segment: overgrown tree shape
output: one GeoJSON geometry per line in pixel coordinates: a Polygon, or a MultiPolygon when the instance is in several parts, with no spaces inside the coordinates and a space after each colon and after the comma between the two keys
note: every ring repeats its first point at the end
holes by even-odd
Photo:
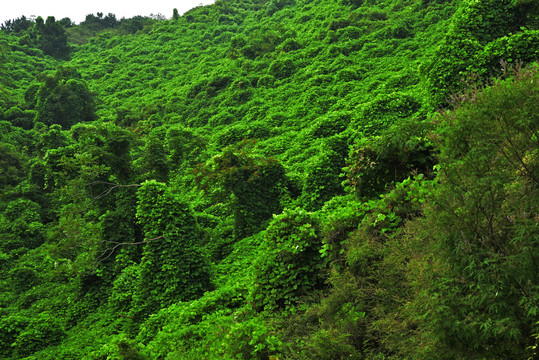
{"type": "Polygon", "coordinates": [[[170,171],[168,158],[165,150],[164,141],[159,136],[152,133],[148,136],[140,157],[134,164],[137,172],[139,173],[139,181],[148,180],[152,179],[164,183],[168,182],[169,171],[170,171]]]}
{"type": "Polygon", "coordinates": [[[478,74],[485,78],[490,77],[501,61],[534,61],[537,57],[536,49],[538,45],[537,24],[536,20],[539,13],[539,7],[536,3],[526,0],[521,1],[501,0],[485,0],[477,1],[467,0],[461,2],[459,11],[454,17],[453,23],[440,46],[434,54],[425,68],[434,106],[445,104],[450,94],[463,90],[463,83],[462,79],[466,79],[471,72],[478,74]]]}
{"type": "MultiPolygon", "coordinates": [[[[0,359],[114,359],[137,357],[132,350],[149,359],[418,359],[529,358],[524,348],[535,342],[535,275],[525,253],[536,254],[536,186],[522,174],[536,167],[534,150],[522,158],[519,170],[493,171],[508,162],[494,152],[489,173],[511,180],[502,187],[509,197],[492,212],[494,234],[510,249],[476,270],[474,263],[493,259],[483,238],[471,236],[470,223],[483,231],[480,211],[492,192],[485,184],[496,182],[465,169],[475,162],[451,155],[441,165],[451,176],[431,180],[438,126],[415,133],[399,125],[386,133],[388,127],[410,121],[410,129],[429,117],[437,100],[461,85],[460,76],[475,68],[484,81],[500,59],[532,61],[539,56],[538,0],[396,0],[380,1],[336,0],[227,0],[196,8],[170,22],[143,18],[117,20],[98,14],[85,23],[68,29],[69,41],[78,44],[68,65],[77,67],[82,77],[64,77],[46,90],[45,75],[53,78],[61,60],[42,53],[34,21],[16,24],[20,31],[2,31],[4,88],[10,93],[1,100],[0,121],[0,171],[0,245],[0,359]],[[71,79],[84,80],[99,97],[96,121],[86,121],[86,111],[62,119],[69,91],[59,91],[71,79]],[[211,256],[211,276],[218,288],[192,301],[183,292],[201,282],[190,278],[199,267],[187,268],[193,247],[211,256]],[[192,169],[203,162],[213,180],[206,197],[192,186],[196,180],[192,169]],[[353,141],[359,144],[350,157],[349,185],[360,197],[341,193],[341,168],[353,141]],[[244,139],[257,139],[249,153],[237,147],[223,156],[223,149],[244,139]],[[458,219],[448,218],[443,209],[458,210],[458,219]],[[145,187],[143,181],[152,179],[168,183],[145,187]],[[197,231],[186,207],[187,203],[203,234],[197,231]],[[469,189],[466,195],[455,184],[459,178],[469,189]],[[112,129],[113,122],[125,129],[112,129]]],[[[491,131],[508,129],[498,125],[499,110],[479,125],[501,149],[507,149],[491,131]]],[[[478,131],[471,119],[470,129],[455,125],[461,143],[474,143],[478,131]]],[[[514,145],[537,138],[524,132],[522,136],[509,137],[514,145]]],[[[538,110],[530,107],[530,120],[538,110]]]]}
{"type": "Polygon", "coordinates": [[[427,132],[432,130],[433,126],[429,123],[414,119],[400,122],[378,136],[360,139],[354,146],[347,161],[347,179],[345,183],[359,198],[365,199],[377,197],[387,189],[387,187],[404,180],[415,173],[421,173],[427,175],[432,175],[432,167],[436,162],[435,151],[430,141],[427,137],[427,132]]]}
{"type": "Polygon", "coordinates": [[[138,199],[137,212],[136,216],[143,229],[146,240],[140,265],[140,273],[133,310],[137,316],[149,315],[174,302],[191,300],[198,297],[211,288],[209,270],[205,260],[198,247],[198,242],[201,236],[197,223],[188,206],[164,184],[154,180],[143,183],[137,193],[138,199]]]}
{"type": "Polygon", "coordinates": [[[198,175],[207,177],[213,184],[218,183],[222,184],[226,190],[234,194],[233,208],[235,223],[235,239],[241,239],[249,236],[263,229],[274,214],[279,214],[282,210],[281,200],[288,195],[288,180],[283,166],[273,158],[255,159],[246,154],[248,146],[235,152],[233,147],[229,147],[220,155],[213,159],[213,169],[205,169],[198,175]]]}
{"type": "Polygon", "coordinates": [[[262,246],[263,255],[255,265],[255,276],[252,291],[253,306],[260,310],[272,311],[289,309],[295,306],[301,297],[306,295],[314,289],[319,288],[323,285],[323,277],[322,270],[326,264],[321,257],[322,239],[320,232],[318,221],[313,214],[301,209],[287,209],[281,214],[275,217],[268,227],[262,246]]]}
{"type": "Polygon", "coordinates": [[[41,211],[39,204],[27,199],[21,198],[8,203],[3,214],[0,214],[0,234],[2,234],[2,243],[0,246],[0,251],[7,253],[11,251],[16,250],[20,253],[24,251],[38,247],[42,243],[44,239],[42,231],[43,224],[39,212],[41,211]]]}
{"type": "Polygon", "coordinates": [[[69,47],[66,33],[60,22],[57,22],[53,16],[49,16],[43,24],[43,20],[40,16],[36,20],[37,40],[38,38],[37,44],[44,54],[60,59],[67,59],[69,56],[69,47]]]}
{"type": "Polygon", "coordinates": [[[36,121],[45,123],[46,125],[59,124],[65,129],[69,129],[73,125],[78,122],[91,121],[96,119],[94,97],[76,69],[67,67],[60,67],[54,75],[43,75],[38,78],[41,83],[40,87],[35,96],[37,114],[36,121]]]}
{"type": "Polygon", "coordinates": [[[14,187],[24,178],[24,171],[23,160],[20,154],[15,147],[9,144],[0,143],[0,190],[5,191],[14,187]]]}

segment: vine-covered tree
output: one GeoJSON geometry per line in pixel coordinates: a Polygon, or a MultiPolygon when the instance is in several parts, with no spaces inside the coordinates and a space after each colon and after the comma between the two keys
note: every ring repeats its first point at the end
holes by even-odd
{"type": "Polygon", "coordinates": [[[69,56],[69,46],[67,40],[67,35],[61,23],[56,21],[53,16],[49,16],[45,22],[39,16],[36,20],[37,40],[38,38],[37,44],[44,54],[60,59],[67,59],[69,56]]]}
{"type": "Polygon", "coordinates": [[[60,67],[54,75],[41,75],[38,79],[41,83],[39,89],[31,101],[35,103],[37,112],[36,121],[41,122],[47,125],[58,124],[67,129],[79,122],[96,120],[94,96],[76,69],[67,67],[60,67]]]}
{"type": "Polygon", "coordinates": [[[138,198],[138,203],[136,216],[143,229],[146,240],[140,265],[140,276],[138,280],[137,289],[133,311],[138,315],[148,315],[174,302],[195,299],[211,288],[209,272],[206,262],[198,247],[201,234],[195,219],[188,206],[177,196],[170,191],[165,184],[153,180],[144,183],[137,192],[138,198]]]}

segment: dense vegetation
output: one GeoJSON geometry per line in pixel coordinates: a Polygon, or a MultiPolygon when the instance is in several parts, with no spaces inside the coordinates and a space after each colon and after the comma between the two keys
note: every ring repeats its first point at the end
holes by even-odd
{"type": "Polygon", "coordinates": [[[539,353],[539,70],[539,4],[531,0],[220,0],[210,6],[196,8],[181,16],[123,19],[100,13],[75,26],[69,19],[16,19],[1,25],[0,43],[0,359],[536,359],[539,353]]]}

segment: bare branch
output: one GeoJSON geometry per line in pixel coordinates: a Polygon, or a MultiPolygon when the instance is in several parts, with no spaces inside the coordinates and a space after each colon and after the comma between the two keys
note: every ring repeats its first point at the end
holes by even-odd
{"type": "Polygon", "coordinates": [[[90,183],[86,184],[86,186],[90,186],[99,184],[110,185],[110,188],[109,188],[101,193],[95,197],[92,198],[92,202],[93,202],[110,194],[114,189],[121,188],[141,187],[143,185],[139,184],[134,184],[122,185],[108,182],[100,181],[95,181],[90,183]]]}
{"type": "Polygon", "coordinates": [[[108,248],[104,250],[102,254],[95,260],[98,262],[102,262],[109,258],[114,253],[117,248],[121,246],[132,245],[139,245],[147,243],[153,241],[165,238],[166,237],[162,235],[154,238],[148,239],[142,241],[130,243],[128,242],[123,242],[123,243],[111,241],[105,241],[111,244],[115,244],[112,248],[108,248]]]}

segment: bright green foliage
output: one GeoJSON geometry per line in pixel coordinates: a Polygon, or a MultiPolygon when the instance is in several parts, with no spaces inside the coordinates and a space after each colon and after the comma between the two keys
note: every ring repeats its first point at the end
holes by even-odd
{"type": "Polygon", "coordinates": [[[310,210],[315,210],[319,208],[327,201],[335,196],[343,193],[343,189],[341,183],[340,175],[345,164],[344,158],[334,151],[330,150],[323,152],[317,156],[313,157],[307,164],[305,168],[306,173],[300,200],[304,205],[305,209],[310,210]]]}
{"type": "Polygon", "coordinates": [[[228,330],[228,335],[225,339],[222,351],[227,356],[234,359],[265,359],[270,358],[270,354],[280,353],[282,342],[274,335],[270,331],[265,321],[261,318],[254,317],[238,323],[232,324],[228,330]]]}
{"type": "Polygon", "coordinates": [[[472,72],[486,77],[499,67],[500,61],[533,61],[537,56],[537,36],[539,12],[537,6],[528,1],[494,0],[486,0],[476,1],[466,0],[461,3],[459,11],[455,16],[451,27],[426,69],[428,73],[427,77],[433,94],[433,105],[437,106],[441,103],[446,103],[450,94],[463,90],[462,80],[466,81],[472,72]]]}
{"type": "Polygon", "coordinates": [[[189,300],[196,298],[211,287],[207,265],[202,255],[197,248],[197,244],[200,238],[200,232],[193,216],[188,206],[177,196],[173,194],[164,184],[153,181],[144,183],[137,193],[138,199],[137,218],[143,229],[146,243],[144,247],[140,267],[140,274],[136,285],[137,291],[133,309],[135,313],[145,315],[152,313],[176,301],[189,300]]]}
{"type": "Polygon", "coordinates": [[[322,243],[318,222],[314,215],[301,209],[287,209],[281,214],[275,217],[268,227],[263,241],[261,254],[255,266],[255,277],[251,295],[254,307],[259,310],[271,311],[280,309],[289,310],[295,306],[302,296],[315,289],[321,288],[323,281],[323,271],[325,263],[320,254],[322,243]]]}
{"type": "Polygon", "coordinates": [[[401,121],[411,116],[419,110],[421,106],[413,97],[407,94],[395,93],[378,95],[374,100],[361,106],[361,110],[358,119],[355,119],[352,125],[360,132],[368,136],[377,135],[383,130],[394,124],[398,124],[401,121]]]}

